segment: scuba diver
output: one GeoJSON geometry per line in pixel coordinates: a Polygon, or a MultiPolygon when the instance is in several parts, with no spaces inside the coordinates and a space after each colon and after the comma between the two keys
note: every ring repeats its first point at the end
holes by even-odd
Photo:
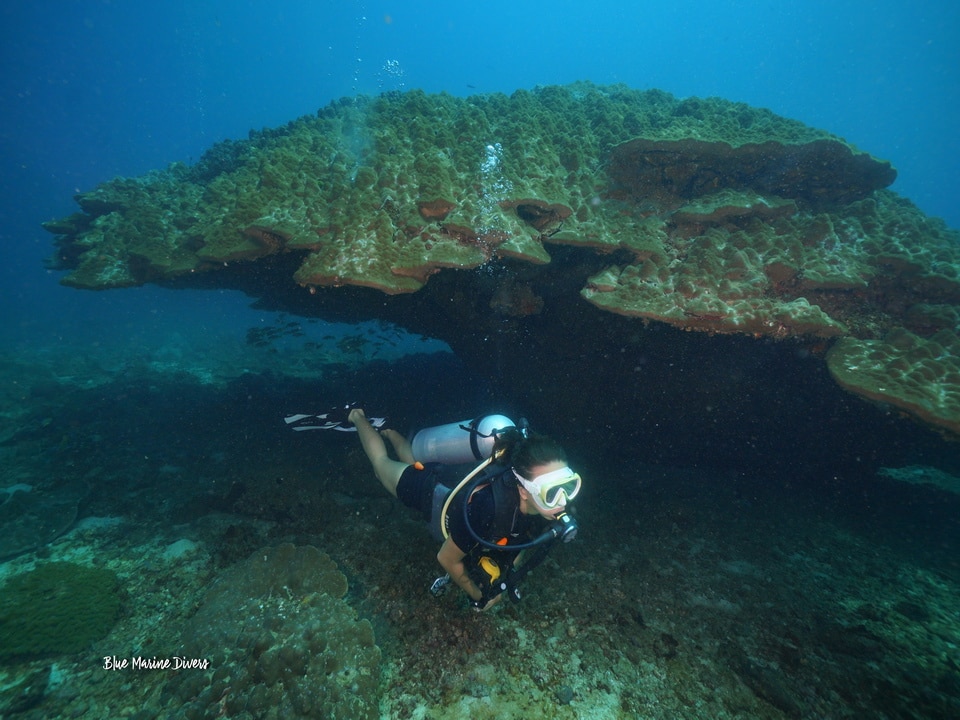
{"type": "Polygon", "coordinates": [[[519,602],[518,583],[541,562],[558,539],[568,542],[575,538],[578,526],[566,507],[580,492],[581,477],[568,467],[564,450],[550,437],[529,433],[522,421],[520,428],[502,415],[485,416],[469,423],[458,423],[421,430],[410,441],[391,428],[375,428],[360,407],[347,406],[346,422],[353,425],[377,478],[388,492],[421,515],[442,545],[436,557],[446,574],[436,579],[430,589],[434,595],[440,595],[451,581],[467,595],[474,610],[485,611],[496,605],[506,595],[519,602]],[[452,489],[443,480],[449,477],[452,463],[461,463],[483,460],[452,489]],[[384,438],[390,443],[398,459],[390,458],[384,438]]]}

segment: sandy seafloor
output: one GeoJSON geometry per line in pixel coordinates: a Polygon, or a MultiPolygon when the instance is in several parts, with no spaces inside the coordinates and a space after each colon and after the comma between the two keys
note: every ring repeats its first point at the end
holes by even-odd
{"type": "MultiPolygon", "coordinates": [[[[168,689],[174,671],[105,671],[102,657],[170,652],[208,585],[229,567],[261,548],[287,542],[318,547],[331,556],[351,584],[346,599],[373,627],[382,652],[379,700],[383,718],[927,718],[960,716],[960,566],[957,555],[960,496],[948,490],[951,478],[929,469],[894,469],[839,488],[830,499],[787,478],[698,468],[595,462],[577,509],[581,537],[559,549],[526,581],[524,602],[482,616],[468,610],[457,592],[435,599],[426,590],[438,571],[435,545],[422,526],[378,487],[352,433],[291,433],[281,422],[285,411],[321,411],[334,402],[364,400],[371,415],[386,406],[403,432],[429,409],[433,420],[456,420],[490,399],[491,389],[474,387],[448,352],[366,361],[371,348],[391,343],[388,331],[373,330],[300,355],[282,344],[298,332],[295,320],[210,358],[173,345],[136,359],[103,353],[20,352],[2,359],[3,416],[0,420],[0,488],[19,488],[40,503],[76,493],[75,514],[57,538],[0,564],[4,580],[44,562],[67,560],[113,569],[121,579],[121,615],[107,636],[77,654],[23,659],[0,666],[0,716],[14,718],[215,717],[217,712],[193,715],[171,704],[168,689]],[[934,478],[939,485],[902,481],[934,478]]],[[[216,708],[228,716],[229,685],[216,708]]]]}

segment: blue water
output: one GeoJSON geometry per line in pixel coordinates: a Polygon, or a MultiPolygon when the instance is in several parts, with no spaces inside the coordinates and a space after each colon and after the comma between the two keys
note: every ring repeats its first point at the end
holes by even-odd
{"type": "MultiPolygon", "coordinates": [[[[570,363],[569,387],[544,389],[533,353],[527,395],[591,410],[594,424],[568,411],[574,463],[584,477],[580,538],[537,570],[524,604],[485,617],[425,592],[438,570],[435,546],[378,486],[352,434],[332,432],[293,433],[281,422],[285,412],[316,413],[345,400],[371,401],[428,425],[460,420],[487,402],[513,414],[509,392],[477,382],[438,340],[406,335],[382,323],[336,324],[254,308],[241,292],[138,288],[92,293],[63,287],[44,263],[54,244],[39,224],[77,211],[72,197],[116,176],[134,177],[173,162],[193,163],[214,143],[312,114],[338,97],[415,89],[464,96],[584,80],[745,102],[826,130],[898,168],[895,190],[960,229],[960,3],[953,0],[747,0],[402,2],[311,0],[5,0],[0,6],[0,505],[0,580],[46,559],[67,559],[120,571],[124,612],[101,654],[178,654],[208,585],[256,549],[286,541],[321,547],[349,576],[351,607],[374,622],[382,650],[384,717],[415,717],[426,707],[449,709],[445,717],[675,718],[732,717],[959,717],[957,446],[889,409],[860,401],[834,386],[814,346],[680,333],[652,324],[618,350],[600,343],[582,352],[617,383],[597,398],[573,386],[594,368],[570,363]],[[15,534],[21,516],[34,519],[27,541],[15,534]],[[605,411],[632,427],[602,423],[605,411]]],[[[44,699],[24,717],[220,717],[242,694],[243,678],[203,685],[196,674],[108,674],[88,652],[5,665],[3,598],[0,594],[0,716],[12,706],[11,683],[51,676],[44,699]]],[[[293,599],[287,586],[262,601],[296,619],[312,622],[315,593],[293,599]]],[[[226,638],[260,638],[259,616],[228,602],[226,638]]],[[[562,338],[536,353],[566,362],[580,351],[562,338]]],[[[302,682],[310,693],[331,677],[321,658],[302,682]]],[[[220,638],[202,650],[224,663],[220,638]]],[[[480,358],[499,368],[500,349],[480,358]]]]}
{"type": "Polygon", "coordinates": [[[890,160],[900,173],[893,188],[954,227],[960,227],[960,135],[960,4],[946,0],[774,3],[766,0],[642,2],[358,2],[170,1],[162,3],[8,0],[0,11],[0,150],[4,170],[0,183],[0,233],[5,261],[0,272],[1,338],[8,342],[83,342],[175,314],[175,324],[202,324],[244,311],[246,299],[230,294],[193,299],[151,288],[121,293],[92,294],[59,288],[56,274],[43,269],[51,238],[38,223],[74,212],[72,195],[118,175],[135,176],[174,161],[192,162],[216,140],[245,137],[250,129],[279,125],[346,95],[413,88],[464,95],[580,80],[663,89],[679,96],[718,96],[760,106],[833,132],[878,157],[890,160]]]}

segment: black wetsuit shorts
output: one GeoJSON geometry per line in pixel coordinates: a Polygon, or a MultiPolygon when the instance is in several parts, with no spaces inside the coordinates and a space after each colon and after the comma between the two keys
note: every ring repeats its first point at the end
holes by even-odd
{"type": "Polygon", "coordinates": [[[444,481],[445,477],[449,475],[449,467],[438,463],[429,463],[421,470],[412,465],[407,467],[401,475],[396,488],[397,498],[406,506],[413,509],[427,523],[434,538],[440,542],[444,542],[444,534],[441,525],[442,510],[451,489],[444,481]]]}
{"type": "Polygon", "coordinates": [[[434,488],[442,479],[442,470],[444,466],[438,463],[429,463],[421,471],[412,465],[408,466],[401,475],[396,488],[397,498],[406,506],[418,512],[426,522],[430,523],[432,512],[434,488]]]}

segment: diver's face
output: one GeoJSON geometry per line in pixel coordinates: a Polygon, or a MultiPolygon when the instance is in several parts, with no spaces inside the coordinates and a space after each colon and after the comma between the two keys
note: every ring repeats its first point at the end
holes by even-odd
{"type": "MultiPolygon", "coordinates": [[[[533,515],[538,514],[547,519],[553,519],[566,508],[562,505],[549,509],[541,508],[534,500],[530,493],[522,485],[518,485],[521,498],[524,500],[525,506],[523,510],[525,514],[533,515]]],[[[529,480],[533,481],[538,477],[545,474],[559,470],[566,467],[566,463],[558,460],[533,467],[529,480]]]]}

